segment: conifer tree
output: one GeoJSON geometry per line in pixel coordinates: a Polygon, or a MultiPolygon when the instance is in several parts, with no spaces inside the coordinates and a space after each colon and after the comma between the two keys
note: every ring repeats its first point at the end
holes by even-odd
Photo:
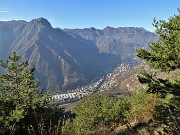
{"type": "Polygon", "coordinates": [[[170,17],[168,21],[163,20],[157,21],[155,18],[153,24],[155,26],[157,35],[159,36],[159,40],[154,42],[151,42],[148,49],[143,49],[141,48],[137,50],[137,56],[145,60],[146,64],[150,67],[150,71],[147,72],[144,68],[139,75],[139,80],[141,83],[145,83],[149,85],[147,92],[153,93],[157,93],[160,97],[162,102],[162,105],[160,106],[158,111],[161,112],[161,121],[165,122],[165,121],[170,125],[168,121],[170,121],[169,118],[173,118],[177,128],[179,129],[178,121],[180,112],[180,106],[179,108],[180,100],[180,76],[179,72],[180,68],[180,9],[178,9],[178,15],[173,15],[175,16],[170,17]],[[176,75],[172,76],[172,71],[176,75]],[[160,74],[160,76],[158,75],[156,74],[160,74]]]}
{"type": "MultiPolygon", "coordinates": [[[[29,67],[28,61],[23,62],[18,55],[15,52],[10,56],[8,61],[4,62],[0,59],[0,66],[4,68],[5,69],[5,73],[0,73],[0,134],[3,133],[8,134],[12,134],[16,132],[22,132],[19,134],[27,134],[27,133],[29,126],[33,125],[33,133],[40,134],[38,131],[41,120],[43,119],[44,124],[42,128],[47,127],[48,124],[50,124],[48,120],[50,120],[52,115],[54,115],[55,120],[58,120],[61,114],[61,113],[60,109],[52,107],[49,93],[43,94],[39,87],[39,82],[35,79],[34,74],[35,69],[34,67],[30,68],[29,67]],[[58,116],[57,117],[53,114],[58,114],[58,116]]],[[[47,128],[46,131],[48,131],[47,128]]]]}
{"type": "Polygon", "coordinates": [[[179,96],[180,94],[179,90],[178,89],[179,85],[178,84],[178,74],[176,77],[174,81],[173,80],[173,78],[170,78],[169,74],[171,71],[178,70],[180,69],[180,10],[178,10],[179,14],[169,18],[169,21],[167,22],[163,20],[157,21],[155,18],[153,24],[156,28],[156,32],[159,36],[159,40],[155,42],[151,42],[149,45],[149,49],[143,49],[141,48],[137,50],[137,56],[145,60],[146,64],[151,68],[149,69],[153,69],[154,73],[149,73],[149,74],[144,70],[142,70],[141,75],[140,73],[139,78],[140,82],[144,83],[148,83],[150,87],[149,88],[149,92],[159,92],[164,96],[169,93],[174,94],[179,96]],[[159,69],[162,73],[166,74],[166,77],[162,78],[157,78],[156,73],[159,69]],[[172,81],[175,83],[172,87],[172,81]],[[176,79],[176,83],[174,82],[176,79]]]}
{"type": "MultiPolygon", "coordinates": [[[[137,56],[138,56],[145,60],[150,67],[152,68],[159,69],[164,72],[168,72],[180,68],[180,14],[179,14],[172,17],[170,17],[168,22],[167,22],[164,20],[157,21],[155,18],[153,24],[155,26],[157,35],[159,36],[159,40],[157,42],[153,42],[149,44],[150,49],[138,49],[137,52],[137,56]]],[[[180,8],[178,11],[180,12],[180,8]]]]}

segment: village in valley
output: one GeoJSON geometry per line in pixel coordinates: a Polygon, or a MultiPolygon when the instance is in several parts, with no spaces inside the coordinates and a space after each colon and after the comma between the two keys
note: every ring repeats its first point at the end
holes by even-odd
{"type": "Polygon", "coordinates": [[[71,90],[67,90],[69,91],[66,93],[59,93],[52,95],[52,99],[54,99],[54,102],[61,105],[73,102],[78,100],[88,95],[98,92],[106,91],[112,89],[112,88],[117,86],[118,82],[117,81],[117,76],[118,76],[124,72],[127,71],[128,67],[129,69],[130,67],[131,66],[122,64],[113,70],[113,72],[109,73],[105,76],[102,77],[96,81],[93,82],[88,85],[71,90]]]}

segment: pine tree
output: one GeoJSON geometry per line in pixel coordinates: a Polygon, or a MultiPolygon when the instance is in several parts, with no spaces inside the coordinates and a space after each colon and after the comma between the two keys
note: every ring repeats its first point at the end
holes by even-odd
{"type": "MultiPolygon", "coordinates": [[[[138,49],[137,52],[137,56],[138,56],[145,60],[150,67],[152,68],[159,69],[164,72],[168,72],[180,68],[180,15],[175,15],[175,16],[170,18],[168,22],[167,22],[163,20],[157,21],[155,18],[153,24],[156,28],[156,33],[158,34],[159,38],[160,39],[156,42],[153,42],[149,44],[150,49],[138,49]]],[[[180,9],[179,12],[180,14],[180,9]]]]}
{"type": "Polygon", "coordinates": [[[178,9],[178,15],[174,15],[173,17],[170,17],[168,21],[163,20],[157,21],[155,18],[153,24],[155,26],[157,35],[159,36],[159,40],[155,42],[151,42],[148,49],[143,49],[141,48],[137,50],[137,56],[145,60],[146,64],[150,67],[150,71],[146,71],[145,69],[142,70],[139,76],[138,75],[140,83],[145,83],[149,85],[147,92],[153,93],[157,93],[161,99],[162,103],[159,107],[159,111],[161,115],[161,122],[162,120],[165,124],[165,121],[170,125],[169,118],[177,117],[176,118],[176,120],[174,119],[174,124],[175,122],[178,129],[179,127],[177,120],[179,119],[180,109],[179,105],[180,103],[180,76],[178,71],[180,70],[180,9],[178,9]],[[177,73],[176,74],[173,78],[172,73],[173,72],[177,73]],[[158,75],[156,74],[160,74],[160,76],[158,75]],[[162,116],[165,115],[167,116],[162,116]]]}
{"type": "MultiPolygon", "coordinates": [[[[43,122],[49,122],[49,119],[50,121],[52,115],[58,114],[58,116],[53,117],[57,120],[55,121],[59,120],[61,113],[60,109],[56,108],[54,108],[51,104],[50,95],[49,93],[43,94],[39,87],[39,82],[35,79],[34,74],[35,69],[34,67],[30,68],[27,60],[26,62],[21,61],[21,58],[15,52],[9,57],[9,61],[4,62],[0,59],[0,66],[4,68],[5,69],[5,73],[0,73],[0,129],[0,133],[12,134],[17,131],[27,133],[29,127],[27,127],[31,125],[36,126],[32,129],[36,131],[32,131],[38,134],[40,134],[38,131],[41,120],[43,120],[43,122]]],[[[45,124],[42,128],[51,123],[42,123],[45,124]]],[[[46,131],[48,131],[47,128],[46,131]]]]}

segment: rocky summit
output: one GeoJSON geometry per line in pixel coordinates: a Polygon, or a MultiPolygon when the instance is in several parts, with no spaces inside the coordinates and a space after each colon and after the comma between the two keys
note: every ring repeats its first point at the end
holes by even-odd
{"type": "Polygon", "coordinates": [[[120,28],[122,27],[117,28],[107,27],[102,30],[93,28],[77,29],[67,29],[53,28],[50,23],[46,19],[42,18],[37,18],[29,22],[23,21],[8,21],[0,22],[0,58],[6,59],[11,53],[15,51],[21,56],[23,60],[28,60],[31,66],[35,66],[36,70],[36,77],[41,83],[42,88],[46,89],[50,89],[53,91],[62,91],[74,88],[88,83],[99,77],[104,75],[110,72],[121,63],[136,63],[135,56],[135,49],[139,47],[147,47],[148,42],[152,41],[157,40],[157,36],[155,34],[148,31],[142,28],[136,28],[132,27],[120,28]]]}

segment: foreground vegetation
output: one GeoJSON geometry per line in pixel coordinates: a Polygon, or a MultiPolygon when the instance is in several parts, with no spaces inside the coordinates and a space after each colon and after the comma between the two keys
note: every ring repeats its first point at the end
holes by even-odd
{"type": "Polygon", "coordinates": [[[62,109],[57,108],[57,107],[52,105],[52,102],[49,93],[44,93],[39,87],[39,83],[35,80],[34,75],[35,68],[29,68],[28,62],[21,61],[19,56],[15,53],[10,56],[8,61],[4,62],[0,59],[0,66],[4,67],[5,73],[0,73],[0,134],[18,134],[22,135],[27,134],[39,134],[43,135],[48,134],[60,134],[61,128],[61,119],[62,109]]]}
{"type": "MultiPolygon", "coordinates": [[[[156,96],[152,94],[147,94],[143,92],[145,91],[142,91],[135,94],[131,97],[126,98],[122,99],[115,96],[109,95],[105,95],[99,94],[90,96],[83,99],[73,111],[76,115],[75,119],[70,119],[66,121],[66,125],[63,128],[63,134],[68,135],[80,135],[101,134],[107,134],[111,133],[114,129],[120,125],[125,125],[130,129],[132,125],[136,124],[139,122],[147,122],[152,118],[155,113],[155,106],[156,106],[158,102],[156,101],[158,100],[156,96]]],[[[127,128],[122,128],[125,129],[127,128]]]]}
{"type": "Polygon", "coordinates": [[[178,134],[180,129],[179,125],[180,119],[180,74],[171,75],[171,72],[180,69],[180,10],[179,14],[170,18],[168,22],[162,20],[158,21],[154,20],[154,25],[156,28],[156,32],[159,36],[159,41],[150,43],[149,45],[149,49],[137,49],[137,55],[144,60],[150,68],[147,72],[144,68],[139,75],[139,81],[147,86],[146,88],[136,91],[132,96],[121,98],[111,95],[95,94],[81,100],[73,111],[75,117],[71,117],[64,122],[62,114],[63,110],[53,105],[50,97],[50,93],[45,93],[39,88],[39,84],[34,77],[34,73],[35,69],[29,67],[28,62],[21,61],[19,56],[14,52],[9,58],[9,61],[4,62],[0,59],[0,66],[4,68],[5,72],[0,74],[0,134],[18,134],[22,135],[26,134],[43,135],[61,135],[59,134],[70,135],[119,134],[144,134],[148,133],[153,134],[157,133],[162,134],[178,134]],[[144,128],[144,131],[140,130],[144,128]]]}
{"type": "Polygon", "coordinates": [[[180,75],[178,74],[171,76],[171,72],[180,69],[180,9],[179,14],[174,16],[170,18],[168,22],[161,20],[157,22],[155,18],[153,24],[156,28],[156,32],[159,36],[159,40],[157,42],[153,42],[149,44],[149,49],[137,49],[137,56],[145,60],[150,69],[147,71],[143,68],[138,77],[140,82],[147,85],[145,90],[139,91],[132,96],[124,99],[120,99],[116,97],[107,96],[99,95],[94,95],[83,99],[73,111],[76,115],[76,118],[67,120],[65,125],[63,128],[63,134],[68,135],[75,134],[73,135],[78,135],[105,134],[111,134],[116,127],[119,127],[119,133],[138,134],[138,130],[137,125],[141,125],[141,129],[143,127],[147,129],[143,134],[153,134],[157,133],[162,134],[176,134],[180,133],[180,129],[179,125],[180,119],[180,75]],[[158,131],[158,128],[162,130],[158,131]]]}

